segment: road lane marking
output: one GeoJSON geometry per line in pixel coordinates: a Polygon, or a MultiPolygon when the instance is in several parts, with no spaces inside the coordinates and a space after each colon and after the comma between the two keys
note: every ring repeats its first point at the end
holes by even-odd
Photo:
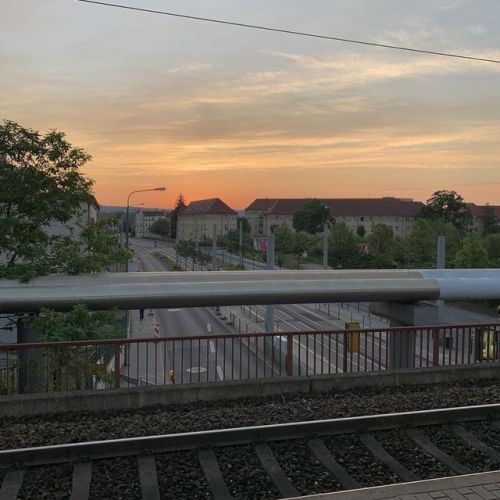
{"type": "Polygon", "coordinates": [[[207,332],[208,333],[212,333],[212,328],[211,323],[208,322],[206,326],[207,332]]]}
{"type": "Polygon", "coordinates": [[[222,369],[218,364],[217,366],[217,373],[221,381],[225,380],[224,379],[224,377],[222,369]]]}
{"type": "Polygon", "coordinates": [[[209,343],[210,350],[212,354],[215,354],[216,350],[215,349],[214,341],[210,340],[209,343]]]}
{"type": "Polygon", "coordinates": [[[179,312],[180,309],[168,309],[168,312],[179,312]]]}

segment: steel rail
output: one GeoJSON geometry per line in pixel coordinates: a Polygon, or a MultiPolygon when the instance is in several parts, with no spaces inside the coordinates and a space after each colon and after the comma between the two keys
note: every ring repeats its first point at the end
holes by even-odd
{"type": "Polygon", "coordinates": [[[400,428],[414,428],[432,425],[455,424],[459,422],[500,419],[500,404],[482,405],[362,416],[303,422],[267,425],[151,436],[118,439],[5,450],[0,450],[0,468],[21,464],[27,466],[69,462],[81,459],[94,459],[139,454],[146,451],[150,453],[164,453],[173,451],[194,449],[210,446],[232,446],[251,443],[290,440],[313,436],[345,434],[400,428]]]}

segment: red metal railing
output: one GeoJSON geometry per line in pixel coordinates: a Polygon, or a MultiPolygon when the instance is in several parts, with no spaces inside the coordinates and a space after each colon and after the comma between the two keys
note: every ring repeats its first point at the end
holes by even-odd
{"type": "Polygon", "coordinates": [[[217,382],[224,380],[260,379],[272,377],[382,371],[404,368],[410,369],[437,366],[469,365],[500,360],[500,324],[461,325],[305,332],[269,333],[245,333],[183,337],[131,339],[25,344],[0,344],[0,394],[96,389],[181,383],[217,382]]]}

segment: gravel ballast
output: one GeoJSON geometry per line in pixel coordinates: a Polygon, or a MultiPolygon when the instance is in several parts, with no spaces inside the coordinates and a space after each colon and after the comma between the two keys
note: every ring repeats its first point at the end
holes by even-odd
{"type": "Polygon", "coordinates": [[[40,417],[4,418],[0,420],[0,449],[7,449],[55,444],[162,434],[312,420],[451,407],[500,403],[500,385],[497,380],[472,381],[467,382],[402,387],[380,390],[357,390],[350,393],[331,392],[311,395],[292,395],[263,398],[230,400],[226,401],[192,403],[184,405],[144,408],[132,411],[116,411],[97,414],[85,413],[70,413],[40,417]]]}

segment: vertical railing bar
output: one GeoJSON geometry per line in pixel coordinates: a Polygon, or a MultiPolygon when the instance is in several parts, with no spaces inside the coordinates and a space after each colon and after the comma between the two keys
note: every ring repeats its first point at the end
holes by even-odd
{"type": "Polygon", "coordinates": [[[145,342],[146,346],[146,368],[145,372],[146,386],[150,385],[149,384],[149,341],[147,341],[145,342]]]}
{"type": "Polygon", "coordinates": [[[198,339],[198,365],[199,369],[198,374],[198,383],[202,382],[201,381],[201,343],[201,339],[198,339]]]}
{"type": "Polygon", "coordinates": [[[192,339],[190,338],[189,340],[190,344],[189,355],[189,359],[188,363],[189,367],[189,382],[191,385],[192,381],[192,370],[193,366],[192,359],[192,339]]]}
{"type": "Polygon", "coordinates": [[[158,369],[157,363],[158,361],[158,342],[155,342],[154,347],[155,345],[155,372],[154,385],[158,385],[157,377],[158,369]]]}
{"type": "Polygon", "coordinates": [[[332,335],[330,331],[328,334],[328,374],[331,374],[331,335],[332,335]]]}

